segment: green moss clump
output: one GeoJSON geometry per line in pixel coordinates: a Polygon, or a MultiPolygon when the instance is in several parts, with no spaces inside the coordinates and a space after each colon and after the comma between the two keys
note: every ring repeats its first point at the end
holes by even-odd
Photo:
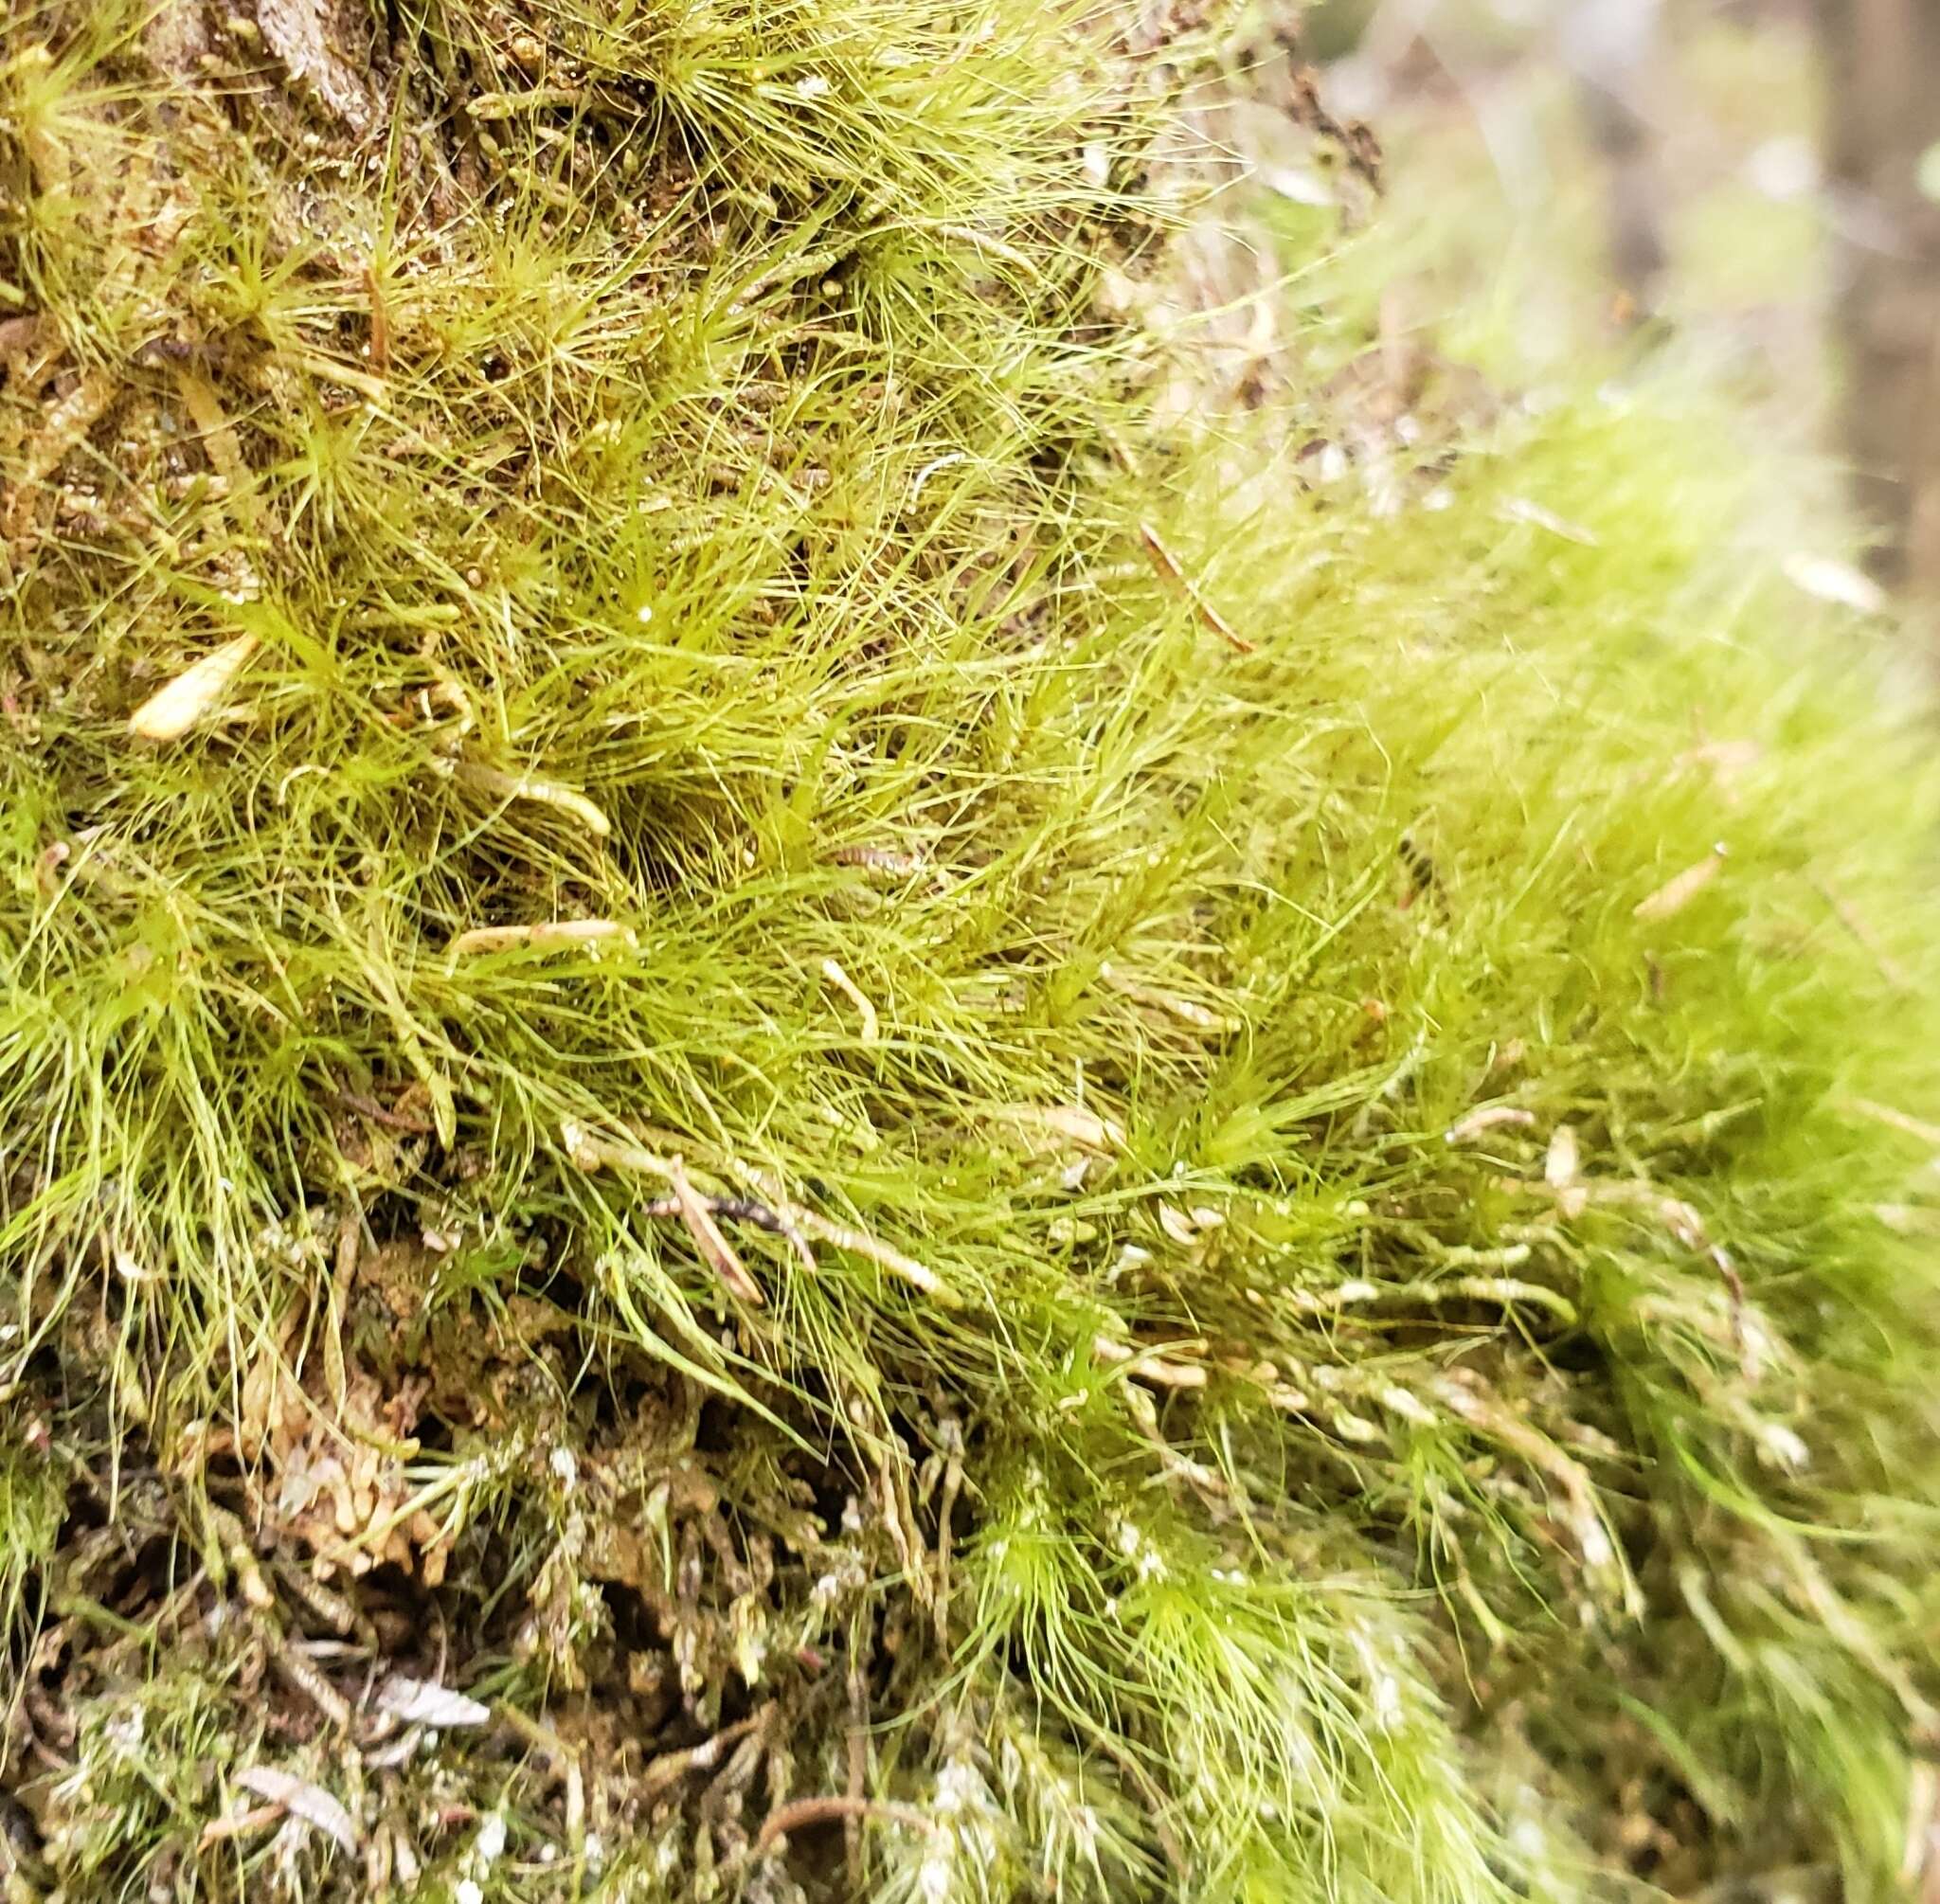
{"type": "Polygon", "coordinates": [[[1174,95],[1212,46],[1015,0],[440,4],[416,12],[40,6],[0,28],[5,622],[0,622],[0,1225],[9,1430],[1,1500],[20,1883],[81,1895],[528,1896],[1439,1900],[1576,1896],[1807,1862],[1885,1895],[1931,1717],[1934,1089],[1927,861],[1939,783],[1852,632],[1802,602],[1745,525],[1756,485],[1690,393],[1644,386],[1477,425],[1378,488],[1353,480],[1354,397],[1191,425],[1151,397],[1178,340],[1118,316],[1166,266],[1173,207],[1141,191],[1174,95]]]}

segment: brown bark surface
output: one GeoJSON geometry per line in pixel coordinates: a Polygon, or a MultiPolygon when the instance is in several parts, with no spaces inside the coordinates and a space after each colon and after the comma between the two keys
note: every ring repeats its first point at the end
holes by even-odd
{"type": "Polygon", "coordinates": [[[1920,189],[1921,156],[1940,140],[1940,0],[1817,0],[1816,12],[1827,80],[1826,165],[1841,206],[1839,329],[1845,362],[1844,434],[1859,503],[1884,536],[1877,562],[1881,579],[1925,597],[1940,599],[1940,206],[1920,189]]]}

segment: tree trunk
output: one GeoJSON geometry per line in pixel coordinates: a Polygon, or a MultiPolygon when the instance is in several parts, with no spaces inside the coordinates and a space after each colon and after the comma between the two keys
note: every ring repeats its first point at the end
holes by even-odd
{"type": "Polygon", "coordinates": [[[1940,204],[1922,189],[1921,158],[1940,141],[1940,6],[1933,0],[1817,0],[1817,21],[1827,70],[1826,165],[1841,206],[1839,336],[1845,358],[1844,437],[1859,503],[1883,538],[1876,559],[1880,579],[1924,597],[1940,597],[1940,204]]]}

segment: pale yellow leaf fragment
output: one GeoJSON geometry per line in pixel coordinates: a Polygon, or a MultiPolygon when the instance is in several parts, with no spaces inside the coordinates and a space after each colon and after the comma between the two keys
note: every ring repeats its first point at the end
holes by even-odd
{"type": "Polygon", "coordinates": [[[608,943],[630,944],[637,942],[631,928],[618,922],[600,918],[473,928],[459,934],[450,943],[449,950],[453,957],[489,953],[528,946],[539,949],[608,943]]]}
{"type": "Polygon", "coordinates": [[[1686,907],[1717,875],[1723,865],[1724,848],[1720,845],[1703,859],[1685,869],[1636,905],[1632,915],[1641,921],[1655,923],[1670,918],[1686,907]]]}
{"type": "Polygon", "coordinates": [[[1075,1105],[1044,1106],[1018,1105],[1000,1107],[1004,1117],[1051,1149],[1069,1143],[1105,1154],[1123,1147],[1126,1136],[1123,1125],[1075,1105]]]}
{"type": "Polygon", "coordinates": [[[822,976],[837,988],[854,1006],[862,1021],[862,1041],[870,1046],[880,1041],[879,1016],[872,1003],[854,982],[836,960],[831,957],[823,960],[820,965],[822,976]]]}
{"type": "Polygon", "coordinates": [[[569,786],[531,775],[513,774],[482,763],[467,762],[458,770],[458,778],[481,790],[506,799],[523,799],[552,806],[580,819],[597,838],[609,837],[612,826],[604,814],[587,796],[569,786]]]}
{"type": "Polygon", "coordinates": [[[189,667],[147,699],[129,718],[129,731],[135,738],[164,743],[181,737],[225,700],[228,692],[260,642],[254,633],[239,636],[189,667]]]}
{"type": "Polygon", "coordinates": [[[1491,1129],[1503,1125],[1529,1126],[1536,1122],[1533,1113],[1518,1106],[1500,1104],[1477,1107],[1449,1126],[1444,1135],[1446,1143],[1457,1145],[1471,1141],[1491,1129]]]}

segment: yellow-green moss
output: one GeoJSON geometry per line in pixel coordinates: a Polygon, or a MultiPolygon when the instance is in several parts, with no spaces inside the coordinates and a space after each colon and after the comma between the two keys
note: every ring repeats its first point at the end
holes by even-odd
{"type": "Polygon", "coordinates": [[[65,1895],[350,1895],[386,1876],[409,1895],[1475,1899],[1837,1859],[1859,1895],[1895,1868],[1909,1755],[1929,1724],[1932,1073],[1927,865],[1937,783],[1855,629],[1805,601],[1745,525],[1754,483],[1690,392],[1645,384],[1481,424],[1366,485],[1347,386],[1266,417],[1159,427],[1141,395],[1162,341],[1100,314],[1093,274],[1155,268],[1168,208],[1140,204],[1146,142],[1194,47],[1124,47],[1101,22],[1007,0],[484,8],[387,18],[379,58],[292,54],[287,12],[184,53],[133,10],[43,8],[0,34],[0,294],[33,323],[8,331],[1,1137],[8,1404],[67,1493],[63,1528],[8,1508],[14,1684],[39,1741],[8,1760],[65,1895]],[[385,1671],[458,1685],[497,1711],[397,1758],[369,1702],[385,1671]],[[244,1768],[269,1766],[346,1806],[358,1855],[309,1825],[232,1827],[244,1768]],[[185,668],[246,636],[247,663],[185,735],[143,740],[129,718],[185,668]],[[464,934],[592,921],[602,935],[481,944],[464,934]]]}

